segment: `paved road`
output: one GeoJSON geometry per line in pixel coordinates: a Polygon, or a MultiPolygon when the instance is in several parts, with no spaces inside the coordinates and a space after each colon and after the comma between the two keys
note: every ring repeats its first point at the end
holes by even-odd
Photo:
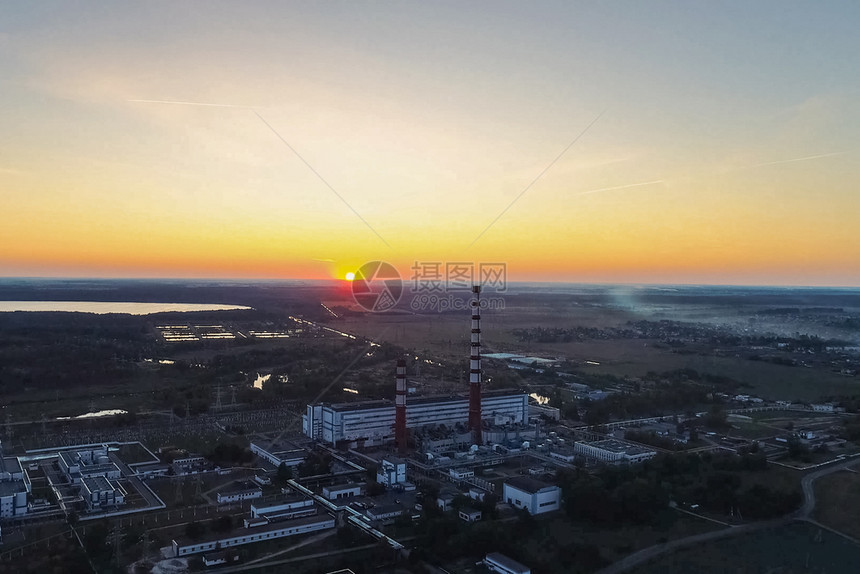
{"type": "Polygon", "coordinates": [[[817,523],[811,518],[815,505],[814,482],[821,477],[844,469],[858,463],[858,459],[853,457],[826,467],[804,476],[801,482],[804,502],[800,509],[785,517],[769,521],[750,523],[687,537],[656,545],[640,550],[601,570],[596,574],[619,574],[665,554],[686,547],[726,537],[749,533],[768,528],[774,528],[787,525],[796,520],[802,520],[817,523]]]}
{"type": "Polygon", "coordinates": [[[804,503],[796,514],[797,518],[803,520],[810,520],[816,503],[813,485],[816,480],[821,477],[834,472],[839,471],[858,463],[857,457],[851,457],[840,463],[834,464],[808,474],[804,476],[801,482],[804,498],[804,503]]]}

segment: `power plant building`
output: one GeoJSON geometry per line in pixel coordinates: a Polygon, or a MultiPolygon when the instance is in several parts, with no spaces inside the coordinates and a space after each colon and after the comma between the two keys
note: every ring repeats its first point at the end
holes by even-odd
{"type": "MultiPolygon", "coordinates": [[[[395,404],[384,399],[351,403],[307,405],[307,413],[303,417],[303,432],[308,437],[331,444],[347,441],[363,442],[366,447],[395,441],[395,404]]],[[[470,414],[470,398],[462,396],[410,398],[406,412],[406,427],[412,429],[441,424],[452,427],[458,424],[468,425],[470,414]]],[[[518,423],[527,424],[529,414],[528,395],[519,391],[485,391],[481,396],[481,407],[482,419],[498,425],[518,423]]]]}

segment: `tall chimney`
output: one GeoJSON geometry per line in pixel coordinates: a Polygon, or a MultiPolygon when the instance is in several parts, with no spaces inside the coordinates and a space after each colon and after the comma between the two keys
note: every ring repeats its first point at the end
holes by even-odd
{"type": "Polygon", "coordinates": [[[396,385],[395,408],[395,440],[398,451],[402,453],[406,450],[407,444],[406,409],[407,384],[406,373],[406,362],[402,359],[398,359],[396,367],[396,385]]]}
{"type": "Polygon", "coordinates": [[[480,285],[472,286],[473,297],[470,303],[472,311],[471,331],[470,372],[469,415],[469,427],[473,434],[473,443],[479,445],[483,444],[483,439],[481,415],[481,386],[482,376],[480,350],[481,345],[480,312],[480,285]]]}

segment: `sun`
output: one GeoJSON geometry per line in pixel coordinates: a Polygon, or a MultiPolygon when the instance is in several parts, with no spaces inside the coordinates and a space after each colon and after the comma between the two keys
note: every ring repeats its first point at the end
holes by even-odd
{"type": "Polygon", "coordinates": [[[355,278],[355,273],[351,272],[347,272],[349,273],[346,273],[345,278],[347,281],[353,281],[355,278]]]}

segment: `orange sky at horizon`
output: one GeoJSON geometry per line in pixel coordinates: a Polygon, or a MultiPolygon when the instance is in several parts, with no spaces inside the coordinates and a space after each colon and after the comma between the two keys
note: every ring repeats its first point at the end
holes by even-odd
{"type": "Polygon", "coordinates": [[[406,278],[414,261],[505,262],[511,281],[626,283],[860,286],[860,111],[855,104],[860,91],[860,41],[849,24],[859,8],[849,3],[824,11],[798,4],[794,11],[763,6],[641,8],[635,1],[616,6],[492,3],[425,5],[407,2],[387,10],[364,5],[331,7],[260,2],[257,10],[216,2],[206,6],[131,6],[106,12],[95,5],[42,7],[22,5],[8,11],[0,26],[0,276],[312,279],[341,278],[369,260],[390,261],[406,278]]]}

